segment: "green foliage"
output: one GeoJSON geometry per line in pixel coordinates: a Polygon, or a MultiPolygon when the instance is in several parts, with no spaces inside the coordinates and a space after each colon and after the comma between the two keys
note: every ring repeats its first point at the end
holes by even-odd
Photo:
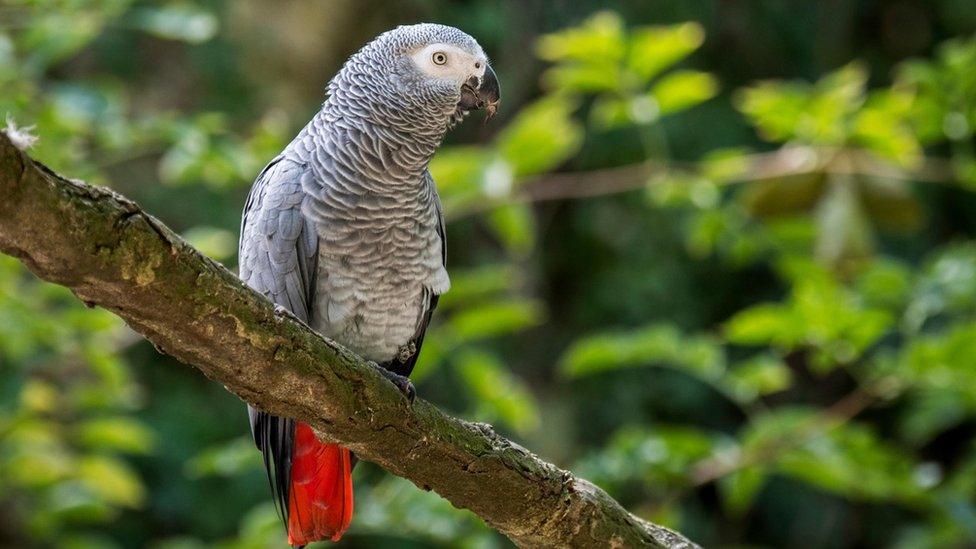
{"type": "Polygon", "coordinates": [[[545,82],[558,94],[594,93],[597,97],[590,118],[598,128],[606,129],[633,124],[649,124],[664,116],[685,110],[714,97],[718,91],[718,83],[714,76],[706,72],[689,70],[675,71],[660,77],[662,72],[683,60],[700,47],[705,39],[703,29],[696,23],[686,23],[665,27],[641,27],[627,33],[622,19],[614,12],[600,12],[587,19],[581,26],[544,36],[538,43],[538,51],[542,58],[556,63],[543,76],[545,82]]]}
{"type": "Polygon", "coordinates": [[[825,271],[813,264],[792,262],[785,268],[792,278],[793,287],[790,296],[785,302],[761,304],[740,311],[725,324],[725,332],[729,342],[734,344],[771,346],[784,352],[808,348],[815,351],[812,360],[818,369],[825,370],[840,364],[853,362],[880,339],[893,324],[893,319],[889,311],[864,305],[859,295],[844,288],[825,271]]]}
{"type": "MultiPolygon", "coordinates": [[[[774,5],[664,1],[651,13],[638,2],[622,2],[620,15],[595,2],[505,11],[481,0],[459,9],[439,0],[411,8],[473,32],[492,55],[506,93],[499,116],[481,131],[469,121],[430,165],[448,216],[450,291],[442,298],[413,378],[421,394],[469,420],[489,421],[533,450],[597,483],[636,514],[680,529],[705,546],[831,546],[958,547],[976,545],[976,447],[968,439],[976,422],[976,252],[972,189],[976,181],[976,41],[973,23],[953,0],[936,1],[908,28],[890,29],[915,2],[811,4],[785,16],[774,5]],[[832,25],[845,9],[885,28],[850,41],[832,25]],[[535,20],[546,21],[547,35],[530,28],[535,20]],[[538,68],[523,46],[535,43],[538,68]]],[[[256,2],[115,0],[14,0],[0,6],[0,112],[40,136],[31,154],[68,175],[112,186],[136,198],[212,258],[233,264],[242,198],[250,181],[317,107],[324,78],[366,36],[398,22],[373,9],[377,27],[352,25],[337,2],[324,22],[315,3],[262,11],[256,2]]],[[[282,546],[283,537],[239,401],[154,352],[105,311],[86,309],[65,290],[34,281],[14,260],[0,258],[0,500],[5,516],[0,545],[251,549],[282,546]]],[[[344,545],[360,547],[501,547],[507,544],[472,514],[366,463],[356,468],[357,513],[344,545]]]]}
{"type": "Polygon", "coordinates": [[[714,377],[725,369],[724,357],[714,341],[706,337],[686,338],[670,325],[654,325],[633,333],[598,335],[579,340],[567,351],[561,362],[561,372],[568,377],[596,374],[613,369],[654,364],[664,364],[692,371],[706,378],[714,377]]]}

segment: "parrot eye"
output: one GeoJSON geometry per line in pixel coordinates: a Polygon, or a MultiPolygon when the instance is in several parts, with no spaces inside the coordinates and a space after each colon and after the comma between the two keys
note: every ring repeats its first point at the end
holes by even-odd
{"type": "Polygon", "coordinates": [[[442,52],[437,52],[432,55],[432,60],[434,64],[439,65],[444,65],[447,61],[447,55],[442,52]]]}

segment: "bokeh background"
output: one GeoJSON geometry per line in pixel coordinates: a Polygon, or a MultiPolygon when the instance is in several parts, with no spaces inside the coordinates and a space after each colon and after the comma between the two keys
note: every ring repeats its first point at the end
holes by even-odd
{"type": "MultiPolygon", "coordinates": [[[[442,301],[415,375],[420,394],[461,417],[487,422],[544,457],[596,482],[636,514],[675,527],[709,547],[976,547],[976,99],[976,6],[971,0],[774,0],[526,1],[0,0],[0,111],[10,125],[34,126],[34,156],[69,176],[113,187],[136,200],[211,256],[234,268],[240,209],[254,176],[318,108],[326,83],[344,59],[374,35],[402,22],[433,21],[457,26],[478,37],[503,84],[503,110],[488,126],[472,119],[452,134],[432,166],[447,212],[452,289],[442,301]]],[[[240,401],[196,372],[159,353],[105,311],[84,309],[66,290],[36,281],[13,259],[0,257],[0,547],[280,548],[285,543],[240,401]]],[[[357,512],[343,547],[506,547],[511,545],[470,514],[365,462],[355,469],[357,512]]]]}

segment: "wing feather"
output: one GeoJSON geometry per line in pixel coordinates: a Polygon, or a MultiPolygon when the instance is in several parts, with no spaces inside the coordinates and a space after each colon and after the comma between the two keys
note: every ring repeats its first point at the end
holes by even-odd
{"type": "MultiPolygon", "coordinates": [[[[316,270],[318,239],[312,223],[301,213],[301,204],[304,196],[301,181],[308,171],[305,165],[283,157],[278,157],[268,164],[255,181],[247,200],[242,221],[239,257],[241,278],[246,284],[308,323],[314,294],[314,278],[316,270]]],[[[283,519],[287,521],[291,465],[295,434],[295,421],[270,415],[248,405],[248,413],[255,444],[261,450],[276,506],[283,519]]]]}

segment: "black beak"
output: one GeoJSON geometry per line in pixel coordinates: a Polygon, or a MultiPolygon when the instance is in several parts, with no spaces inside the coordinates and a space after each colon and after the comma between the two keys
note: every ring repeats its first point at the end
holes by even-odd
{"type": "Polygon", "coordinates": [[[500,87],[496,75],[491,66],[487,64],[484,75],[480,78],[473,77],[461,87],[461,97],[458,106],[465,110],[484,109],[486,113],[485,122],[492,118],[497,110],[500,100],[500,87]]]}

